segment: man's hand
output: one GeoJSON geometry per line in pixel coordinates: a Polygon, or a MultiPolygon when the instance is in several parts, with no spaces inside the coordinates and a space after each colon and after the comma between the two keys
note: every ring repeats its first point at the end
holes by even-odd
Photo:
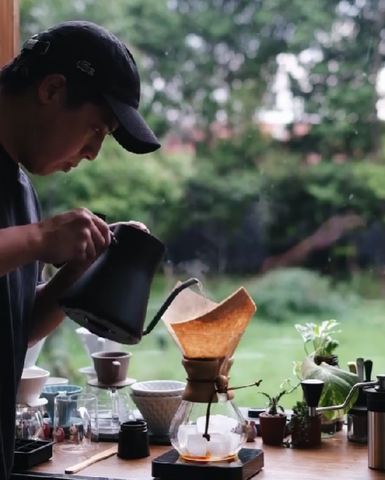
{"type": "Polygon", "coordinates": [[[113,230],[119,225],[125,225],[132,226],[141,230],[147,233],[150,233],[150,231],[147,227],[147,226],[140,222],[134,221],[131,221],[127,222],[120,222],[112,224],[109,225],[111,231],[115,231],[113,230]]]}
{"type": "Polygon", "coordinates": [[[109,245],[111,241],[111,236],[109,226],[101,219],[86,209],[79,208],[74,210],[49,218],[36,224],[39,230],[39,260],[46,263],[57,264],[72,262],[93,262],[109,245]]]}

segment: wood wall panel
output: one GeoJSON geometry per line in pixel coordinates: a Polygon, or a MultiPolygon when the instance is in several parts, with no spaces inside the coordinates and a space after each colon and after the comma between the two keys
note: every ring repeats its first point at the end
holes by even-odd
{"type": "Polygon", "coordinates": [[[19,0],[0,0],[0,67],[7,63],[18,54],[19,50],[19,0]]]}

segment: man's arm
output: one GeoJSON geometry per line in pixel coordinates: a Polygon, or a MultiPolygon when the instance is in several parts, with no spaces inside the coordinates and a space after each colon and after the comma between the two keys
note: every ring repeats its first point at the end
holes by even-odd
{"type": "Polygon", "coordinates": [[[1,277],[22,266],[38,260],[40,244],[41,241],[39,237],[40,233],[39,228],[34,224],[11,227],[0,229],[0,277],[1,277]]]}
{"type": "Polygon", "coordinates": [[[65,318],[65,314],[58,305],[58,300],[93,262],[74,266],[70,264],[63,266],[55,275],[52,279],[45,284],[37,286],[34,310],[30,325],[28,342],[30,347],[46,336],[58,327],[65,318]]]}

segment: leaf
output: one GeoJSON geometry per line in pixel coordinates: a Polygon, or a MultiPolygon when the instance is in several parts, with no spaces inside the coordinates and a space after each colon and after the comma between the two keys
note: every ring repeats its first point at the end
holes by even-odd
{"type": "MultiPolygon", "coordinates": [[[[344,403],[351,389],[358,381],[357,375],[351,373],[324,363],[320,365],[315,364],[311,357],[309,356],[302,362],[301,372],[304,379],[316,379],[324,381],[324,385],[319,404],[320,407],[339,405],[344,403]]],[[[341,410],[323,413],[330,421],[339,417],[348,412],[356,400],[358,395],[357,391],[346,408],[342,412],[341,410]]]]}
{"type": "Polygon", "coordinates": [[[273,401],[271,396],[263,392],[256,392],[259,394],[263,395],[268,398],[269,402],[270,405],[272,402],[273,401]]]}
{"type": "Polygon", "coordinates": [[[292,362],[293,366],[293,375],[300,377],[301,375],[301,370],[302,362],[298,361],[294,361],[292,362]]]}
{"type": "Polygon", "coordinates": [[[328,341],[325,346],[325,354],[327,355],[331,355],[334,350],[339,346],[339,341],[335,340],[328,340],[328,341]]]}
{"type": "Polygon", "coordinates": [[[285,379],[282,383],[281,383],[279,387],[281,391],[282,390],[285,389],[288,384],[289,384],[290,380],[290,378],[285,379]]]}
{"type": "Polygon", "coordinates": [[[306,343],[313,340],[316,337],[315,330],[317,326],[315,324],[311,323],[307,323],[304,325],[296,324],[295,327],[302,337],[304,342],[306,343]]]}
{"type": "Polygon", "coordinates": [[[283,392],[282,390],[276,398],[275,397],[275,401],[278,405],[278,403],[283,396],[287,393],[284,389],[283,392]]]}
{"type": "MultiPolygon", "coordinates": [[[[340,324],[335,320],[333,319],[330,320],[326,321],[323,321],[319,327],[319,336],[321,336],[325,333],[328,332],[329,334],[332,333],[331,330],[340,324]]],[[[339,332],[335,332],[333,333],[337,333],[339,332]]]]}

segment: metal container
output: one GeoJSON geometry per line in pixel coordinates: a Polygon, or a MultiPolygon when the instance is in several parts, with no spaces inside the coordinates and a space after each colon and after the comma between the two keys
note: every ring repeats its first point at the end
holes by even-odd
{"type": "Polygon", "coordinates": [[[385,375],[377,376],[380,385],[374,387],[364,388],[364,391],[367,396],[368,416],[368,460],[369,468],[380,470],[385,470],[385,375]]]}

